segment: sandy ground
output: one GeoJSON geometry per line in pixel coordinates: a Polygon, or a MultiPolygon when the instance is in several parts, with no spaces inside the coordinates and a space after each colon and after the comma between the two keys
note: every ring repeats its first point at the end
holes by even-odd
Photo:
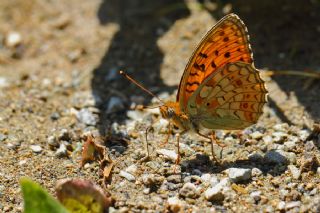
{"type": "Polygon", "coordinates": [[[221,164],[209,161],[210,149],[208,144],[198,138],[187,135],[183,138],[185,149],[179,175],[173,173],[174,163],[158,154],[159,149],[174,150],[174,143],[159,147],[165,136],[161,133],[164,123],[156,112],[140,112],[128,110],[138,104],[150,104],[151,98],[117,74],[118,70],[124,69],[149,89],[165,98],[174,97],[181,75],[193,49],[202,36],[226,13],[233,12],[241,17],[249,29],[256,67],[268,70],[294,70],[303,73],[320,70],[320,24],[320,1],[279,1],[275,3],[253,1],[189,1],[165,0],[161,1],[97,0],[42,1],[2,0],[0,4],[0,200],[0,212],[22,212],[23,205],[19,183],[19,177],[28,176],[54,194],[54,187],[58,179],[77,177],[90,180],[102,186],[98,163],[86,164],[84,168],[80,168],[81,152],[84,132],[90,132],[101,137],[108,136],[104,142],[115,164],[110,182],[105,189],[116,200],[112,211],[174,211],[173,204],[183,211],[253,212],[263,210],[268,212],[281,211],[301,212],[320,211],[319,141],[317,137],[308,142],[304,141],[320,116],[319,79],[290,75],[264,76],[269,92],[269,101],[262,116],[257,125],[242,132],[219,132],[219,139],[228,145],[226,149],[216,148],[216,154],[220,156],[221,164]],[[225,179],[228,183],[224,185],[223,199],[207,199],[204,192],[216,183],[222,183],[225,179]],[[144,131],[148,125],[154,125],[155,131],[150,135],[151,161],[145,162],[140,161],[145,153],[144,131]],[[252,171],[249,179],[238,182],[231,179],[229,168],[243,168],[252,171]],[[131,181],[119,175],[129,167],[136,180],[131,181]],[[274,157],[273,151],[279,152],[285,159],[274,157]],[[128,139],[115,141],[115,137],[128,139]],[[173,197],[178,198],[174,201],[167,201],[173,197]]]}

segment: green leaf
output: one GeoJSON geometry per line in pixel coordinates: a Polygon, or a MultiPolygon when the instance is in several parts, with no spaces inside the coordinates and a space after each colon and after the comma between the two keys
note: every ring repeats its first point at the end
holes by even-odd
{"type": "Polygon", "coordinates": [[[24,213],[68,213],[68,211],[55,199],[38,184],[34,182],[28,178],[22,178],[21,177],[20,182],[22,188],[24,203],[24,213]]]}

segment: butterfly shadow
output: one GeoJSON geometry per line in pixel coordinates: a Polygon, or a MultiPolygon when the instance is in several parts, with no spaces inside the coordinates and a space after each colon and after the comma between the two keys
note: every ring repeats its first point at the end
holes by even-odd
{"type": "Polygon", "coordinates": [[[119,70],[123,70],[129,74],[136,80],[156,94],[161,91],[166,91],[172,93],[175,87],[170,87],[164,84],[160,76],[160,69],[163,59],[163,54],[157,45],[157,41],[171,26],[175,21],[189,15],[189,11],[183,1],[179,0],[167,0],[159,1],[139,0],[135,1],[127,0],[103,0],[98,8],[97,15],[101,25],[108,26],[117,25],[118,31],[114,33],[113,38],[99,64],[93,71],[93,76],[91,81],[92,93],[96,101],[96,107],[100,110],[98,127],[101,135],[107,135],[110,128],[113,123],[124,124],[127,118],[125,113],[133,103],[148,105],[152,97],[142,91],[142,90],[119,74],[119,70]],[[179,5],[178,9],[171,10],[171,5],[179,5]]]}
{"type": "MultiPolygon", "coordinates": [[[[320,77],[320,53],[318,49],[320,42],[319,38],[320,34],[318,23],[320,16],[320,1],[300,1],[281,0],[276,2],[268,1],[240,0],[238,1],[225,1],[226,4],[231,3],[234,12],[240,16],[248,27],[250,38],[255,60],[255,64],[257,68],[265,68],[268,70],[275,70],[275,75],[272,79],[286,95],[287,99],[297,99],[297,103],[302,106],[314,121],[320,120],[320,109],[319,105],[320,99],[318,92],[320,88],[319,80],[300,76],[295,76],[290,74],[276,75],[284,71],[299,71],[303,74],[309,71],[315,71],[320,77]]],[[[271,99],[271,107],[277,111],[277,116],[284,122],[291,124],[300,124],[305,125],[307,121],[302,121],[304,118],[297,118],[289,115],[298,114],[295,103],[289,101],[283,100],[283,96],[278,96],[272,93],[274,89],[271,84],[269,90],[270,93],[269,100],[271,99]]]]}
{"type": "Polygon", "coordinates": [[[202,173],[219,174],[224,171],[230,168],[240,168],[249,169],[258,168],[262,173],[263,176],[269,174],[273,176],[279,176],[287,170],[287,166],[289,165],[289,161],[282,156],[282,155],[273,150],[268,151],[272,154],[274,159],[279,159],[283,162],[279,163],[273,162],[268,162],[263,158],[252,160],[248,159],[244,160],[226,161],[222,161],[222,163],[216,162],[210,159],[209,155],[203,154],[197,154],[193,159],[182,161],[181,166],[182,164],[182,172],[194,173],[196,168],[202,173]]]}

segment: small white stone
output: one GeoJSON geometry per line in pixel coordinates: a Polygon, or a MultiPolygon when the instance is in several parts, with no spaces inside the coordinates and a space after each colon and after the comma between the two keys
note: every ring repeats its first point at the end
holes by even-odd
{"type": "Polygon", "coordinates": [[[251,169],[237,168],[230,168],[229,170],[228,168],[228,173],[229,177],[232,181],[236,183],[239,182],[249,180],[251,177],[251,169]]]}
{"type": "Polygon", "coordinates": [[[133,164],[131,165],[125,169],[125,171],[133,175],[136,173],[138,168],[136,164],[133,164]]]}
{"type": "Polygon", "coordinates": [[[214,186],[218,184],[219,182],[218,178],[216,176],[212,176],[209,181],[212,187],[213,186],[214,186]]]}
{"type": "Polygon", "coordinates": [[[192,183],[189,182],[185,183],[181,189],[180,188],[179,194],[184,197],[191,198],[195,198],[197,195],[196,190],[197,192],[197,189],[195,185],[192,183]]]}
{"type": "Polygon", "coordinates": [[[277,131],[286,132],[284,131],[288,130],[289,125],[286,123],[280,123],[282,124],[277,124],[273,126],[273,129],[277,131]]]}
{"type": "Polygon", "coordinates": [[[257,177],[263,174],[263,172],[258,168],[253,168],[251,171],[251,175],[255,177],[257,177]]]}
{"type": "Polygon", "coordinates": [[[280,210],[284,210],[286,205],[287,204],[283,201],[280,201],[277,206],[277,209],[280,210]]]}
{"type": "Polygon", "coordinates": [[[65,144],[63,143],[61,143],[59,147],[56,151],[55,155],[58,157],[62,157],[67,156],[67,148],[65,144]]]}
{"type": "Polygon", "coordinates": [[[320,175],[320,167],[318,167],[317,170],[317,174],[320,175]]]}
{"type": "Polygon", "coordinates": [[[176,162],[177,158],[178,158],[178,154],[174,151],[165,149],[160,149],[156,151],[158,155],[159,154],[162,155],[167,159],[172,160],[170,161],[176,162]]]}
{"type": "Polygon", "coordinates": [[[47,139],[47,143],[52,146],[56,147],[60,145],[59,144],[55,136],[49,136],[47,139]]]}
{"type": "Polygon", "coordinates": [[[204,173],[206,174],[202,174],[201,177],[202,182],[209,182],[211,177],[212,176],[208,173],[204,173]]]}
{"type": "Polygon", "coordinates": [[[294,165],[289,165],[288,167],[291,173],[293,178],[295,179],[299,179],[301,175],[301,172],[299,168],[298,168],[294,165]]]}
{"type": "Polygon", "coordinates": [[[41,146],[37,145],[31,145],[30,147],[32,151],[36,153],[40,153],[42,150],[41,146]]]}
{"type": "Polygon", "coordinates": [[[262,138],[262,139],[264,143],[268,144],[272,143],[272,137],[269,135],[267,135],[262,138]]]}
{"type": "Polygon", "coordinates": [[[254,191],[250,193],[250,197],[252,197],[255,201],[259,201],[261,198],[261,191],[254,191]]]}
{"type": "Polygon", "coordinates": [[[285,138],[287,138],[288,135],[286,133],[280,132],[273,132],[272,134],[273,138],[273,142],[277,143],[281,143],[283,142],[285,138]]]}
{"type": "Polygon", "coordinates": [[[183,207],[183,202],[181,200],[180,201],[178,197],[170,197],[169,199],[168,197],[167,203],[168,201],[169,210],[170,208],[171,212],[177,213],[181,211],[183,207]]]}
{"type": "Polygon", "coordinates": [[[22,166],[27,163],[27,160],[22,160],[17,163],[19,164],[17,165],[22,166]]]}
{"type": "Polygon", "coordinates": [[[121,172],[120,170],[119,176],[120,176],[127,179],[127,180],[132,182],[135,181],[136,177],[131,174],[127,172],[122,170],[121,172]]]}
{"type": "Polygon", "coordinates": [[[20,44],[21,44],[22,40],[22,37],[20,33],[16,32],[10,32],[7,36],[5,42],[6,46],[10,47],[14,47],[20,44]]]}
{"type": "Polygon", "coordinates": [[[262,138],[263,136],[263,134],[261,133],[262,132],[256,131],[251,134],[250,135],[252,138],[257,140],[262,138]]]}
{"type": "Polygon", "coordinates": [[[222,185],[217,184],[216,186],[210,188],[205,191],[205,198],[210,201],[220,201],[224,199],[224,195],[222,191],[223,189],[222,185]]]}
{"type": "Polygon", "coordinates": [[[286,210],[297,207],[300,207],[301,205],[301,201],[290,201],[292,202],[288,202],[285,206],[286,210]]]}
{"type": "Polygon", "coordinates": [[[287,151],[294,151],[296,147],[296,143],[293,141],[288,141],[284,143],[284,150],[287,151]]]}
{"type": "Polygon", "coordinates": [[[146,188],[144,189],[143,190],[144,195],[145,194],[149,194],[150,192],[150,188],[146,188]]]}

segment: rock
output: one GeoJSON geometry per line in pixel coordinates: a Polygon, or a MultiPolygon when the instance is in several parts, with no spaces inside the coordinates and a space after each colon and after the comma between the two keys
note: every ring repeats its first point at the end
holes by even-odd
{"type": "Polygon", "coordinates": [[[251,173],[251,174],[253,177],[257,177],[263,174],[263,172],[258,168],[252,168],[251,173]]]}
{"type": "Polygon", "coordinates": [[[70,134],[68,130],[69,129],[61,129],[59,132],[57,138],[58,136],[58,140],[69,141],[71,139],[70,134]]]}
{"type": "Polygon", "coordinates": [[[0,134],[0,142],[5,140],[7,137],[7,136],[1,133],[0,134]]]}
{"type": "Polygon", "coordinates": [[[280,164],[285,164],[289,161],[288,160],[285,155],[283,151],[279,150],[270,150],[272,151],[269,151],[265,154],[264,159],[264,160],[269,163],[280,164]]]}
{"type": "Polygon", "coordinates": [[[85,108],[81,109],[82,110],[76,112],[76,116],[77,118],[80,122],[90,126],[95,126],[97,124],[97,120],[98,120],[96,116],[88,109],[86,108],[85,108]]]}
{"type": "Polygon", "coordinates": [[[251,197],[257,202],[261,200],[261,191],[254,191],[250,193],[250,197],[251,197]]]}
{"type": "Polygon", "coordinates": [[[262,138],[262,139],[265,144],[271,144],[273,140],[271,136],[269,135],[267,135],[262,138]]]}
{"type": "Polygon", "coordinates": [[[124,109],[124,105],[123,101],[120,97],[114,96],[112,96],[109,100],[107,107],[106,113],[111,113],[116,112],[120,110],[124,109]]]}
{"type": "Polygon", "coordinates": [[[131,174],[125,171],[121,170],[119,174],[119,176],[124,178],[127,179],[127,180],[132,182],[135,181],[136,177],[131,174]]]}
{"type": "Polygon", "coordinates": [[[288,130],[289,126],[287,123],[280,123],[282,124],[277,124],[273,126],[273,129],[276,131],[282,132],[286,132],[288,130]]]}
{"type": "Polygon", "coordinates": [[[6,36],[5,40],[5,44],[6,46],[12,48],[10,47],[15,47],[21,44],[22,42],[22,37],[20,33],[16,32],[11,32],[6,36]]]}
{"type": "Polygon", "coordinates": [[[178,197],[169,197],[167,201],[169,210],[171,211],[169,212],[177,213],[182,212],[183,208],[183,202],[181,200],[180,201],[178,197]]]}
{"type": "Polygon", "coordinates": [[[8,86],[9,86],[9,84],[6,78],[4,77],[0,77],[0,88],[4,88],[8,86]]]}
{"type": "Polygon", "coordinates": [[[202,174],[200,178],[201,178],[202,182],[209,182],[211,177],[212,176],[208,173],[204,173],[206,174],[202,174]]]}
{"type": "Polygon", "coordinates": [[[197,190],[196,186],[192,183],[185,183],[181,189],[180,189],[179,193],[182,197],[189,198],[194,198],[198,197],[197,190]]]}
{"type": "Polygon", "coordinates": [[[212,187],[213,186],[214,186],[218,184],[219,182],[218,178],[216,176],[212,176],[209,181],[212,187]]]}
{"type": "Polygon", "coordinates": [[[289,165],[288,167],[291,173],[293,178],[297,180],[298,179],[300,178],[301,174],[300,168],[299,170],[296,166],[292,165],[289,165]]]}
{"type": "Polygon", "coordinates": [[[136,173],[138,168],[136,164],[133,164],[131,165],[125,169],[125,171],[133,175],[136,173]]]}
{"type": "Polygon", "coordinates": [[[299,139],[303,141],[305,141],[308,137],[310,134],[311,133],[307,130],[300,130],[298,133],[299,139]]]}
{"type": "Polygon", "coordinates": [[[210,201],[214,201],[219,202],[225,199],[224,191],[228,190],[230,187],[230,182],[229,178],[224,178],[218,183],[214,185],[210,188],[206,190],[204,194],[206,199],[210,201]]]}
{"type": "Polygon", "coordinates": [[[301,205],[301,201],[293,201],[286,203],[285,208],[287,210],[297,207],[300,207],[301,205]]]}
{"type": "Polygon", "coordinates": [[[144,195],[145,194],[149,194],[151,189],[150,188],[146,188],[144,189],[143,190],[144,195]]]}
{"type": "Polygon", "coordinates": [[[224,200],[224,195],[222,191],[222,187],[220,186],[215,186],[210,188],[205,191],[205,198],[210,201],[218,201],[216,202],[224,200]]]}
{"type": "Polygon", "coordinates": [[[38,145],[31,145],[30,147],[33,152],[38,153],[42,152],[42,147],[38,145]]]}
{"type": "Polygon", "coordinates": [[[56,151],[55,155],[58,157],[63,157],[67,156],[67,148],[65,144],[63,143],[61,143],[59,147],[56,151]]]}
{"type": "Polygon", "coordinates": [[[228,170],[229,177],[231,180],[232,181],[236,183],[246,181],[250,179],[251,177],[251,169],[235,168],[231,168],[229,169],[228,170]]]}
{"type": "Polygon", "coordinates": [[[181,176],[179,175],[171,175],[169,176],[165,179],[169,182],[177,184],[177,183],[181,183],[181,176]]]}
{"type": "Polygon", "coordinates": [[[273,142],[278,143],[283,143],[285,139],[285,137],[286,139],[288,135],[286,133],[280,132],[274,132],[272,133],[273,141],[273,142]]]}
{"type": "Polygon", "coordinates": [[[162,155],[167,159],[172,160],[170,161],[176,162],[177,158],[178,158],[178,154],[175,153],[177,152],[170,150],[164,149],[160,149],[156,151],[158,155],[159,154],[162,155]]]}
{"type": "Polygon", "coordinates": [[[287,141],[289,142],[285,142],[284,145],[284,150],[287,151],[294,151],[296,148],[296,143],[293,141],[287,141]]]}
{"type": "Polygon", "coordinates": [[[250,133],[251,138],[258,140],[262,138],[263,136],[264,135],[260,132],[258,131],[253,132],[251,135],[250,133]]]}
{"type": "Polygon", "coordinates": [[[250,153],[248,156],[249,160],[257,162],[258,161],[259,161],[263,160],[263,156],[261,154],[254,152],[256,153],[250,153]]]}
{"type": "Polygon", "coordinates": [[[163,176],[151,174],[143,174],[142,177],[142,181],[144,185],[148,186],[152,186],[159,185],[163,182],[165,178],[163,176]]]}
{"type": "Polygon", "coordinates": [[[127,116],[127,117],[134,121],[142,121],[143,118],[145,114],[144,113],[144,112],[136,110],[129,110],[129,112],[128,110],[126,114],[127,116]]]}
{"type": "Polygon", "coordinates": [[[284,201],[280,201],[277,206],[277,209],[280,210],[285,210],[286,203],[284,201]]]}

